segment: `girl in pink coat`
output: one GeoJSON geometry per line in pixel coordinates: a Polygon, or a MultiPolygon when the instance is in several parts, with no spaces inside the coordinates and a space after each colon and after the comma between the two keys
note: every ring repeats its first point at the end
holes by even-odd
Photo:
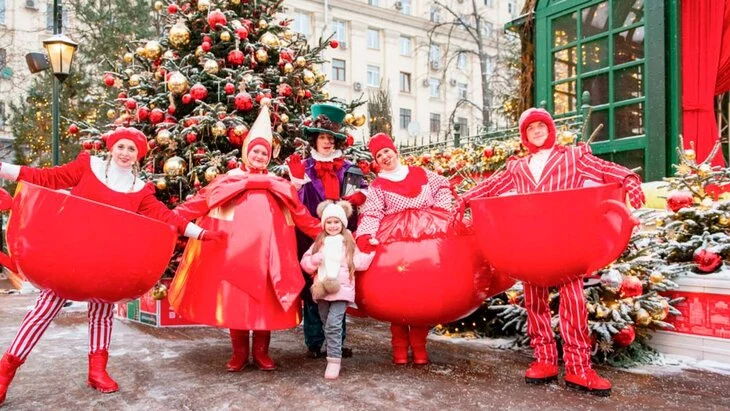
{"type": "Polygon", "coordinates": [[[346,307],[355,300],[355,271],[364,271],[368,269],[374,257],[374,251],[367,255],[359,251],[352,234],[347,228],[348,217],[352,214],[352,206],[346,200],[335,203],[328,200],[319,204],[317,212],[321,219],[323,230],[303,256],[301,262],[303,270],[313,276],[314,280],[311,290],[313,298],[318,305],[320,317],[324,325],[327,348],[327,366],[324,377],[328,379],[337,379],[340,370],[342,353],[342,328],[346,307]]]}

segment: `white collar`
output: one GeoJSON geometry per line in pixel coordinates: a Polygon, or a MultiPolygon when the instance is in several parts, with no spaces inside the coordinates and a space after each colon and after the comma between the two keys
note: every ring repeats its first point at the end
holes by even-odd
{"type": "Polygon", "coordinates": [[[121,167],[112,160],[110,163],[98,157],[91,156],[91,167],[94,174],[100,181],[110,189],[117,192],[126,193],[139,191],[144,187],[144,183],[140,178],[135,178],[132,167],[121,167]],[[109,165],[107,170],[107,164],[109,165]]]}
{"type": "Polygon", "coordinates": [[[333,152],[326,156],[321,154],[315,150],[313,149],[311,152],[311,156],[314,160],[322,162],[331,162],[335,160],[333,159],[339,158],[343,156],[343,154],[341,150],[334,150],[333,152]]]}
{"type": "Polygon", "coordinates": [[[383,172],[378,173],[378,177],[381,177],[387,180],[398,182],[403,181],[407,176],[409,172],[409,167],[402,164],[399,164],[397,168],[393,171],[389,172],[381,171],[383,172]]]}

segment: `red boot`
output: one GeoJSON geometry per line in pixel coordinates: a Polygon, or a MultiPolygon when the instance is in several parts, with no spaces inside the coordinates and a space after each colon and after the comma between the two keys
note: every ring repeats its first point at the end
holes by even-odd
{"type": "Polygon", "coordinates": [[[4,404],[8,388],[15,375],[16,371],[20,365],[22,365],[24,361],[17,357],[11,354],[5,353],[0,361],[0,405],[4,404]]]}
{"type": "Polygon", "coordinates": [[[99,350],[89,355],[89,367],[87,384],[91,387],[103,393],[110,393],[118,391],[119,388],[117,383],[108,375],[106,369],[108,358],[108,351],[104,350],[99,350]]]}
{"type": "Polygon", "coordinates": [[[529,384],[541,384],[550,382],[556,380],[559,372],[557,364],[552,364],[536,361],[531,363],[529,368],[525,374],[525,381],[529,384]]]}
{"type": "Polygon", "coordinates": [[[611,388],[612,387],[610,381],[599,376],[594,369],[589,369],[586,373],[581,375],[575,374],[566,374],[565,378],[566,386],[575,389],[588,392],[592,394],[605,397],[610,396],[611,388]]]}
{"type": "Polygon", "coordinates": [[[391,324],[391,341],[393,353],[393,363],[397,365],[404,365],[408,363],[408,358],[409,336],[408,326],[393,324],[391,324]]]}
{"type": "Polygon", "coordinates": [[[426,347],[427,336],[430,330],[430,327],[416,326],[410,326],[409,339],[413,357],[413,363],[416,365],[425,365],[429,363],[429,359],[426,347]]]}
{"type": "Polygon", "coordinates": [[[271,331],[253,331],[253,358],[254,362],[260,370],[273,370],[276,368],[275,364],[268,354],[271,335],[271,331]]]}
{"type": "Polygon", "coordinates": [[[228,372],[239,372],[243,370],[248,361],[250,348],[249,338],[250,330],[240,330],[230,329],[230,335],[233,353],[226,366],[228,372]]]}

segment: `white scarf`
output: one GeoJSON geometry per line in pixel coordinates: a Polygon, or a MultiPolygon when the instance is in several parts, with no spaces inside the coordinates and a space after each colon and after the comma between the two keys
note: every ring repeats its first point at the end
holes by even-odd
{"type": "Polygon", "coordinates": [[[409,167],[400,163],[395,170],[389,172],[383,171],[379,173],[378,172],[378,176],[390,181],[397,182],[403,181],[407,176],[409,172],[409,167]]]}
{"type": "Polygon", "coordinates": [[[336,235],[329,235],[325,236],[322,249],[323,259],[323,264],[320,265],[318,269],[318,280],[322,281],[328,278],[333,279],[338,279],[341,264],[344,257],[344,238],[342,234],[338,234],[336,235]]]}
{"type": "Polygon", "coordinates": [[[314,150],[311,151],[311,156],[314,160],[322,162],[331,162],[335,160],[333,159],[339,158],[343,156],[343,154],[341,150],[335,150],[331,153],[328,155],[324,155],[314,150]]]}
{"type": "Polygon", "coordinates": [[[107,162],[99,157],[91,156],[91,168],[95,176],[110,189],[114,191],[123,193],[136,192],[140,191],[144,186],[144,182],[137,177],[136,180],[131,167],[121,167],[112,160],[107,170],[107,162]]]}

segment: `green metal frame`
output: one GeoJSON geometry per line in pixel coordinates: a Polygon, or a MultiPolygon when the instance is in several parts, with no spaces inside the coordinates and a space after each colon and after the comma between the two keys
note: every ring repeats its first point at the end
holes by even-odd
{"type": "MultiPolygon", "coordinates": [[[[662,1],[644,1],[644,21],[613,29],[613,13],[609,11],[608,31],[581,39],[579,34],[575,41],[556,47],[552,43],[552,23],[554,19],[573,13],[577,13],[576,24],[576,32],[580,34],[582,21],[580,10],[607,1],[611,11],[614,2],[627,0],[565,0],[557,2],[545,0],[538,2],[535,12],[536,28],[536,40],[535,101],[545,101],[548,110],[554,112],[553,90],[556,85],[575,81],[575,110],[579,110],[580,104],[577,97],[582,95],[583,81],[596,75],[608,73],[608,103],[593,106],[594,111],[607,111],[609,124],[604,125],[608,131],[608,140],[592,143],[594,154],[611,157],[615,153],[639,149],[644,150],[644,172],[646,180],[656,180],[666,175],[666,162],[667,154],[665,133],[667,129],[665,123],[667,112],[665,105],[665,55],[664,5],[662,1]],[[644,35],[644,58],[617,65],[613,65],[613,36],[620,32],[641,26],[645,26],[644,35]],[[644,135],[614,139],[614,117],[615,109],[637,103],[644,103],[644,135]],[[638,66],[644,65],[643,89],[641,97],[614,102],[614,73],[622,69],[638,66]],[[583,72],[581,57],[581,45],[600,39],[607,39],[609,60],[605,68],[583,72]],[[554,52],[575,47],[577,64],[575,77],[553,81],[553,64],[552,57],[554,52]]],[[[573,115],[573,111],[564,115],[573,115]]]]}

